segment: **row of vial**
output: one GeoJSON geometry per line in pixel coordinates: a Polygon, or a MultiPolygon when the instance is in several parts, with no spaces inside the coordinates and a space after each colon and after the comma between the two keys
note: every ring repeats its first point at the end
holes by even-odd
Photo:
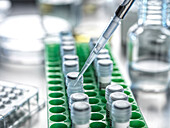
{"type": "MultiPolygon", "coordinates": [[[[91,108],[89,104],[89,100],[88,95],[84,94],[83,85],[83,77],[79,80],[75,86],[73,86],[79,70],[79,60],[77,55],[76,54],[75,43],[74,39],[71,34],[67,34],[65,33],[61,36],[62,42],[60,48],[61,55],[62,61],[62,68],[65,80],[65,84],[67,89],[67,95],[69,99],[69,108],[71,112],[72,127],[75,128],[88,128],[89,126],[90,119],[91,115],[91,108]]],[[[127,128],[129,124],[129,120],[131,115],[131,106],[129,102],[127,101],[128,99],[127,95],[123,93],[123,89],[122,86],[118,85],[112,85],[111,82],[111,73],[113,69],[113,64],[108,53],[108,50],[104,49],[103,49],[97,57],[95,61],[94,62],[94,67],[96,67],[95,71],[98,78],[98,84],[100,89],[105,89],[106,87],[106,95],[105,97],[107,101],[107,106],[106,104],[107,112],[107,117],[110,121],[112,125],[112,127],[117,128],[127,128]]],[[[90,43],[90,48],[91,50],[94,46],[96,41],[95,39],[91,39],[89,45],[90,43]]]]}
{"type": "Polygon", "coordinates": [[[91,115],[91,107],[89,104],[89,98],[85,93],[84,95],[83,82],[83,77],[81,77],[75,86],[73,86],[75,82],[76,77],[78,76],[79,68],[79,59],[77,55],[76,54],[75,42],[73,37],[71,34],[67,33],[62,33],[61,38],[60,53],[62,61],[62,70],[64,75],[64,79],[67,90],[67,94],[69,101],[69,108],[71,112],[72,127],[75,128],[88,128],[91,115]]]}

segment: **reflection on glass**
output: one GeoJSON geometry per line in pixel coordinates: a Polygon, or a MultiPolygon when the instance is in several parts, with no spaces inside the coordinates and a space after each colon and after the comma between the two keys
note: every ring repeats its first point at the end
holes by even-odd
{"type": "Polygon", "coordinates": [[[80,22],[81,14],[81,6],[82,0],[37,0],[39,1],[39,5],[42,21],[43,24],[46,31],[50,33],[54,33],[54,30],[49,24],[50,24],[54,27],[56,26],[57,29],[54,29],[57,31],[62,31],[67,29],[71,29],[68,27],[74,27],[80,22]]]}
{"type": "Polygon", "coordinates": [[[9,0],[0,0],[0,22],[2,22],[8,13],[11,6],[11,4],[9,0]]]}

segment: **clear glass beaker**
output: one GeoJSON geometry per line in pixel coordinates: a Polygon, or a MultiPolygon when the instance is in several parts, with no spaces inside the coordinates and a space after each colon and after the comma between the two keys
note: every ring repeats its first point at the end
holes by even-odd
{"type": "Polygon", "coordinates": [[[130,28],[128,35],[128,49],[127,47],[128,55],[128,65],[129,75],[132,82],[132,89],[136,89],[149,92],[161,92],[166,91],[167,87],[168,88],[170,72],[170,32],[167,28],[166,21],[166,4],[165,0],[140,0],[140,4],[139,13],[138,24],[136,24],[130,28]]]}

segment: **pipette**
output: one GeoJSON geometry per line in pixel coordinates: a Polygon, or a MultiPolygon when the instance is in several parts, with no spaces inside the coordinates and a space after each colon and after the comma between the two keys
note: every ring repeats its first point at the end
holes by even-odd
{"type": "Polygon", "coordinates": [[[95,46],[91,52],[83,67],[79,73],[77,77],[76,81],[74,85],[76,85],[77,82],[87,69],[93,61],[97,55],[98,55],[100,51],[105,45],[120,23],[120,20],[123,19],[126,14],[132,5],[135,0],[124,0],[124,1],[118,8],[115,13],[114,17],[112,17],[110,22],[103,33],[102,34],[99,38],[95,46]]]}

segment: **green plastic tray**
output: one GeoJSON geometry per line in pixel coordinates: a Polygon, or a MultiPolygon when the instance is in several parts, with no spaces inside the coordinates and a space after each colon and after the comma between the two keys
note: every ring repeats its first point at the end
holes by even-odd
{"type": "MultiPolygon", "coordinates": [[[[60,47],[59,42],[55,42],[49,41],[50,42],[45,42],[46,44],[45,56],[46,60],[46,78],[47,82],[48,104],[48,127],[51,128],[70,128],[71,126],[70,113],[68,107],[68,101],[65,87],[63,74],[61,68],[60,47]]],[[[90,124],[90,128],[110,128],[110,125],[108,120],[106,117],[106,105],[105,92],[103,91],[99,91],[96,80],[95,73],[92,65],[87,70],[84,75],[84,88],[85,92],[89,97],[89,102],[91,105],[92,110],[90,124]]],[[[132,116],[130,120],[130,128],[148,128],[146,123],[133,96],[132,92],[126,84],[119,70],[118,66],[110,53],[111,59],[113,60],[113,64],[114,68],[112,74],[112,82],[119,84],[126,90],[123,92],[127,94],[129,98],[129,102],[132,103],[132,116]]],[[[82,67],[88,56],[90,51],[89,50],[89,45],[86,43],[77,43],[76,46],[79,59],[80,68],[83,68],[82,67]]],[[[110,46],[106,44],[106,48],[110,51],[110,46]]]]}

